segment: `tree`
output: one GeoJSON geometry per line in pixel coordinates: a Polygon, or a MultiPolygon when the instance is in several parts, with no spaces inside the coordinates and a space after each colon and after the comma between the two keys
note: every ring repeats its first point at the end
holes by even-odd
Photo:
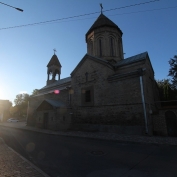
{"type": "Polygon", "coordinates": [[[171,86],[173,85],[171,84],[169,79],[161,79],[163,80],[158,80],[156,81],[158,86],[159,91],[160,101],[162,101],[161,104],[163,106],[172,106],[176,105],[176,102],[173,101],[177,99],[177,89],[175,89],[171,86]],[[166,102],[163,102],[164,101],[166,102]]]}
{"type": "Polygon", "coordinates": [[[34,89],[31,95],[32,96],[37,95],[39,91],[38,89],[34,89]]]}
{"type": "Polygon", "coordinates": [[[159,94],[161,102],[162,101],[169,100],[171,95],[170,92],[171,94],[171,85],[169,79],[161,79],[163,80],[158,80],[156,81],[159,89],[159,94]]]}
{"type": "Polygon", "coordinates": [[[18,107],[16,106],[14,106],[10,108],[10,113],[13,117],[14,116],[18,113],[18,107]]]}
{"type": "Polygon", "coordinates": [[[20,94],[16,95],[16,99],[14,101],[15,105],[18,106],[28,102],[29,98],[29,94],[23,93],[24,94],[20,94]]]}
{"type": "Polygon", "coordinates": [[[16,94],[16,100],[15,98],[14,102],[16,106],[18,105],[21,105],[23,101],[23,95],[22,94],[18,94],[17,96],[16,94]]]}
{"type": "Polygon", "coordinates": [[[172,88],[177,89],[177,55],[175,55],[173,59],[172,57],[169,61],[170,67],[168,76],[171,76],[172,78],[171,83],[172,81],[172,88]]]}
{"type": "Polygon", "coordinates": [[[14,112],[16,111],[11,111],[20,117],[25,116],[27,111],[28,102],[30,97],[29,94],[23,93],[25,94],[20,94],[16,95],[16,99],[14,100],[15,106],[16,108],[14,109],[18,111],[14,112]]]}

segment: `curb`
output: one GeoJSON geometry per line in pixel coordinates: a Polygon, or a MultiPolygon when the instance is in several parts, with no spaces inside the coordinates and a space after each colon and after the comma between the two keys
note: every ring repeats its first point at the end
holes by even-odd
{"type": "Polygon", "coordinates": [[[2,142],[4,146],[5,146],[13,152],[22,159],[26,162],[33,168],[45,177],[51,177],[39,168],[33,164],[28,160],[22,156],[14,150],[7,145],[3,139],[3,138],[0,137],[0,142],[2,142]]]}
{"type": "Polygon", "coordinates": [[[38,130],[34,129],[30,129],[30,127],[16,127],[5,125],[0,124],[0,126],[8,128],[19,129],[27,131],[35,132],[40,133],[51,135],[60,136],[72,137],[81,138],[87,138],[97,140],[95,139],[110,141],[115,141],[129,143],[145,144],[162,145],[172,145],[177,146],[177,140],[176,136],[173,140],[173,137],[166,138],[164,137],[160,137],[138,136],[137,137],[132,135],[121,135],[113,134],[108,136],[104,135],[98,135],[94,134],[91,132],[81,132],[79,131],[75,133],[76,132],[54,132],[49,130],[49,131],[38,130]],[[92,134],[89,134],[90,133],[92,134]],[[142,140],[143,139],[145,140],[142,140]]]}

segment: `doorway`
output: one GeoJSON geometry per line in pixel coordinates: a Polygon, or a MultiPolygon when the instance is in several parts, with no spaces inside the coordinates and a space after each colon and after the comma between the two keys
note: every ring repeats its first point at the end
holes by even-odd
{"type": "Polygon", "coordinates": [[[175,113],[172,111],[168,111],[166,112],[165,113],[165,117],[166,121],[167,129],[168,136],[174,136],[172,137],[177,136],[177,119],[175,113]]]}
{"type": "Polygon", "coordinates": [[[48,113],[44,113],[43,122],[43,128],[46,129],[48,128],[48,113]]]}

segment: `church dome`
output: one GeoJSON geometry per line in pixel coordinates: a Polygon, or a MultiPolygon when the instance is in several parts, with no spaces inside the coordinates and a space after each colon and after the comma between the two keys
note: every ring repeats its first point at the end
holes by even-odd
{"type": "Polygon", "coordinates": [[[91,27],[86,34],[86,38],[87,40],[87,36],[94,30],[98,28],[107,26],[110,27],[117,29],[121,34],[122,35],[123,34],[119,27],[113,22],[111,20],[101,13],[100,15],[91,27]]]}

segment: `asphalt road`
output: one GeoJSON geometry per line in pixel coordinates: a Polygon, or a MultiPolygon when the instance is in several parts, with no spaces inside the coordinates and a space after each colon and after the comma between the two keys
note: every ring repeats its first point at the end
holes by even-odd
{"type": "Polygon", "coordinates": [[[50,135],[6,127],[0,127],[0,136],[4,139],[7,144],[22,155],[24,156],[52,177],[177,177],[177,146],[159,145],[129,143],[114,141],[108,141],[84,138],[50,135]]]}

